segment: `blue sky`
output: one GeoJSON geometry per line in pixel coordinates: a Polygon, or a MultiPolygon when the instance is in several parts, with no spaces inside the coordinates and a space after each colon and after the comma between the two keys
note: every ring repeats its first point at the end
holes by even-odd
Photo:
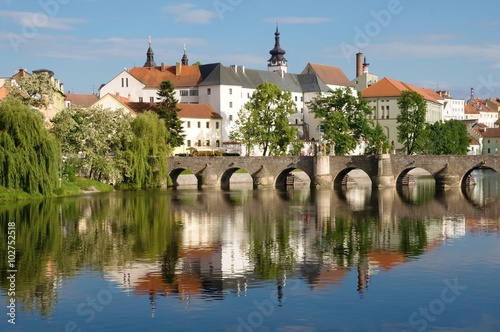
{"type": "Polygon", "coordinates": [[[290,72],[298,73],[310,62],[339,66],[351,80],[355,75],[355,53],[361,51],[367,58],[372,73],[428,88],[448,90],[457,98],[468,98],[472,87],[480,97],[500,98],[500,22],[498,1],[486,0],[480,2],[420,0],[299,1],[227,0],[148,1],[88,0],[38,0],[32,1],[0,0],[0,77],[9,77],[19,68],[25,68],[29,71],[44,68],[52,70],[70,92],[91,93],[110,80],[125,68],[144,65],[150,35],[156,63],[174,64],[181,60],[185,43],[190,62],[235,64],[254,69],[266,69],[269,50],[273,48],[275,25],[278,20],[281,34],[281,45],[286,52],[290,72]]]}

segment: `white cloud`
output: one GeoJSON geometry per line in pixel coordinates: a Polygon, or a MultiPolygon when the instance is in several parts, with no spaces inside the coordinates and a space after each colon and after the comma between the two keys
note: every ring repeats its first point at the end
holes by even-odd
{"type": "Polygon", "coordinates": [[[272,23],[276,22],[286,24],[317,24],[329,22],[333,19],[329,18],[323,17],[283,17],[281,18],[275,19],[269,18],[265,20],[265,22],[272,23]]]}
{"type": "Polygon", "coordinates": [[[15,25],[20,26],[24,28],[31,29],[30,31],[37,29],[69,30],[73,29],[73,25],[80,24],[87,22],[83,19],[71,18],[62,18],[52,17],[45,14],[41,12],[32,12],[10,11],[0,11],[0,18],[11,20],[15,25]]]}
{"type": "Polygon", "coordinates": [[[176,16],[175,23],[184,24],[207,24],[211,23],[213,19],[217,18],[217,14],[213,11],[198,8],[196,4],[188,3],[182,4],[169,6],[164,7],[163,10],[168,13],[174,14],[176,16]]]}

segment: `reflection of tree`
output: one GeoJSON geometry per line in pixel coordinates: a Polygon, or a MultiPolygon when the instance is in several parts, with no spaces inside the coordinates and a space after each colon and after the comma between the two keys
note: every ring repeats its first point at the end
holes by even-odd
{"type": "Polygon", "coordinates": [[[324,234],[318,239],[317,248],[321,254],[332,253],[338,266],[343,267],[350,267],[359,261],[355,260],[360,257],[365,257],[371,251],[373,244],[372,235],[376,234],[376,228],[377,224],[375,219],[365,219],[353,220],[345,218],[338,218],[334,221],[327,223],[324,234]]]}
{"type": "Polygon", "coordinates": [[[162,258],[161,267],[163,276],[168,283],[173,283],[175,275],[175,268],[178,260],[180,256],[181,238],[182,232],[182,224],[175,222],[171,222],[167,231],[168,235],[168,239],[166,247],[162,258]]]}
{"type": "MultiPolygon", "coordinates": [[[[170,197],[153,193],[145,194],[135,193],[119,193],[90,199],[80,198],[67,198],[63,200],[48,200],[14,204],[0,205],[0,225],[5,237],[9,222],[16,221],[16,266],[18,271],[16,275],[16,301],[20,303],[25,310],[37,310],[41,316],[50,315],[56,302],[58,278],[75,276],[83,267],[101,271],[107,266],[120,266],[137,259],[145,261],[155,261],[166,252],[170,257],[164,260],[172,267],[175,262],[175,257],[179,255],[179,248],[181,235],[180,226],[175,221],[170,208],[170,197]]],[[[7,246],[0,246],[0,266],[7,266],[7,246]]],[[[1,286],[6,292],[9,288],[5,269],[0,269],[1,286]]]]}
{"type": "Polygon", "coordinates": [[[398,226],[400,237],[400,251],[407,256],[417,256],[423,253],[427,245],[427,235],[426,226],[424,222],[420,220],[414,219],[408,219],[407,218],[399,220],[398,226]]]}
{"type": "Polygon", "coordinates": [[[255,267],[255,273],[264,279],[268,279],[281,278],[284,271],[289,271],[292,269],[296,259],[291,243],[291,236],[290,221],[283,219],[276,220],[265,215],[262,220],[254,220],[249,222],[250,241],[249,256],[255,267]]]}

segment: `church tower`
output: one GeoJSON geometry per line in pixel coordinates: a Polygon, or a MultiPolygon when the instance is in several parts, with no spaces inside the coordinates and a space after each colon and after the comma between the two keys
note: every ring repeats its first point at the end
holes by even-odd
{"type": "Polygon", "coordinates": [[[144,67],[156,67],[156,65],[154,59],[154,53],[151,46],[152,41],[151,40],[151,36],[149,36],[149,47],[146,54],[147,54],[147,59],[144,65],[144,67]]]}
{"type": "Polygon", "coordinates": [[[184,44],[184,52],[183,56],[181,60],[181,64],[184,66],[188,66],[189,65],[189,61],[186,53],[186,47],[184,44]]]}
{"type": "Polygon", "coordinates": [[[275,40],[275,44],[274,48],[270,51],[271,57],[268,61],[268,71],[274,72],[274,71],[283,73],[287,73],[287,62],[285,58],[284,59],[285,50],[282,49],[280,45],[280,33],[278,28],[278,24],[276,24],[275,40]]]}

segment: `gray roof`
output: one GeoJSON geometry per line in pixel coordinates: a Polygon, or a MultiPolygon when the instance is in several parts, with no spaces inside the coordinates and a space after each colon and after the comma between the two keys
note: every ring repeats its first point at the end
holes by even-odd
{"type": "Polygon", "coordinates": [[[202,81],[198,86],[228,85],[237,86],[250,89],[255,89],[259,85],[265,82],[276,84],[281,90],[300,93],[305,92],[325,92],[330,90],[315,74],[292,74],[286,73],[282,75],[278,72],[271,72],[263,70],[245,69],[240,66],[236,67],[227,67],[220,64],[211,64],[199,66],[202,74],[202,81]]]}

